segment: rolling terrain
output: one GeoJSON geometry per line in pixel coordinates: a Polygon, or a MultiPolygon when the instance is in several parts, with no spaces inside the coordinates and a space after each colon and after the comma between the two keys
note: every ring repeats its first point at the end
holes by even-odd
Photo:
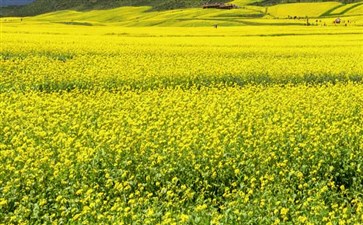
{"type": "MultiPolygon", "coordinates": [[[[106,9],[86,10],[62,10],[25,18],[24,21],[34,22],[57,23],[92,26],[90,25],[103,25],[136,26],[142,27],[147,26],[211,26],[215,24],[222,26],[266,25],[307,25],[306,16],[310,19],[309,23],[313,25],[333,25],[332,23],[337,17],[342,18],[342,24],[346,24],[349,19],[349,25],[363,25],[363,2],[345,4],[338,2],[319,2],[282,4],[270,6],[262,6],[250,5],[251,1],[234,1],[230,3],[237,4],[241,8],[230,10],[208,9],[203,9],[199,7],[157,11],[153,10],[153,6],[129,6],[106,9]]],[[[3,22],[17,21],[19,19],[14,18],[2,18],[3,22]]]]}

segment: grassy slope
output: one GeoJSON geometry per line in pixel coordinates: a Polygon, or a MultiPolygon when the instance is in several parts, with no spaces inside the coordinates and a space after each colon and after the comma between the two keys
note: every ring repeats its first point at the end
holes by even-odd
{"type": "Polygon", "coordinates": [[[324,2],[320,3],[296,3],[286,4],[276,5],[268,8],[268,13],[272,15],[273,16],[278,17],[297,16],[301,16],[318,17],[330,9],[341,5],[341,3],[337,2],[324,2]]]}
{"type": "Polygon", "coordinates": [[[354,8],[347,12],[345,13],[348,15],[363,15],[363,4],[360,4],[360,5],[354,8]]]}
{"type": "Polygon", "coordinates": [[[199,8],[179,9],[163,11],[150,11],[151,7],[146,6],[142,7],[122,7],[111,9],[107,9],[93,10],[84,12],[73,10],[68,10],[60,11],[44,14],[38,16],[26,18],[27,21],[59,23],[81,25],[106,25],[112,23],[116,25],[127,26],[210,26],[214,24],[218,24],[222,26],[249,25],[274,25],[305,24],[304,20],[291,20],[286,19],[287,15],[295,16],[307,16],[314,18],[325,14],[325,17],[319,17],[325,22],[331,23],[332,19],[338,16],[347,16],[357,24],[363,24],[362,11],[361,3],[356,3],[358,6],[352,8],[353,4],[348,6],[337,2],[315,3],[301,3],[285,4],[269,7],[268,10],[269,15],[265,15],[265,7],[245,5],[240,1],[237,1],[243,6],[239,9],[231,10],[203,9],[199,8]],[[341,11],[338,10],[342,7],[341,11]]]}
{"type": "MultiPolygon", "coordinates": [[[[27,5],[18,7],[14,6],[14,7],[1,8],[0,12],[0,16],[29,16],[42,14],[44,13],[70,9],[83,11],[99,9],[108,9],[126,6],[151,6],[150,10],[157,11],[186,8],[200,7],[204,3],[209,2],[216,2],[210,0],[37,0],[34,2],[27,5]]],[[[264,6],[267,5],[272,5],[280,3],[306,1],[304,0],[218,0],[217,2],[231,2],[238,5],[256,4],[264,6]]],[[[346,2],[359,1],[361,0],[335,0],[338,2],[346,2]]],[[[311,2],[321,2],[325,0],[305,0],[311,2]]]]}
{"type": "MultiPolygon", "coordinates": [[[[126,6],[150,6],[150,9],[155,11],[176,9],[181,8],[186,8],[199,7],[204,3],[209,1],[207,0],[116,0],[118,1],[112,0],[113,1],[107,0],[36,0],[36,1],[28,5],[20,7],[15,7],[2,10],[1,15],[23,16],[38,15],[44,13],[62,10],[73,9],[83,11],[91,10],[96,9],[109,9],[126,6]]],[[[219,0],[219,2],[227,2],[230,0],[219,0]]]]}
{"type": "Polygon", "coordinates": [[[299,3],[283,4],[272,6],[268,8],[268,13],[275,17],[299,16],[320,17],[331,17],[351,15],[359,15],[363,14],[362,8],[360,8],[363,2],[352,3],[348,4],[344,4],[337,2],[322,2],[318,3],[299,3]]]}
{"type": "Polygon", "coordinates": [[[332,11],[328,12],[332,15],[337,15],[344,14],[346,10],[347,11],[351,10],[351,8],[355,8],[358,4],[359,5],[363,3],[349,3],[351,4],[346,4],[341,6],[337,8],[334,8],[332,11]]]}
{"type": "MultiPolygon", "coordinates": [[[[303,25],[306,20],[292,20],[286,19],[288,15],[315,18],[320,18],[325,23],[331,24],[332,18],[341,17],[345,17],[357,25],[363,25],[363,14],[362,1],[357,3],[347,4],[336,2],[304,3],[299,3],[283,4],[267,7],[250,5],[254,0],[235,0],[231,2],[242,7],[240,9],[230,10],[204,9],[199,7],[157,11],[150,6],[116,7],[118,8],[90,10],[86,11],[78,9],[70,10],[63,10],[44,14],[33,17],[25,18],[29,21],[58,23],[80,25],[106,25],[110,23],[122,26],[210,26],[214,24],[218,24],[222,26],[263,25],[303,25]]],[[[153,5],[157,5],[161,1],[154,1],[153,5]]],[[[137,2],[139,4],[145,4],[149,1],[143,1],[144,3],[137,2]]],[[[2,19],[4,20],[11,21],[8,19],[2,19]]],[[[101,2],[96,3],[101,5],[101,2]]]]}

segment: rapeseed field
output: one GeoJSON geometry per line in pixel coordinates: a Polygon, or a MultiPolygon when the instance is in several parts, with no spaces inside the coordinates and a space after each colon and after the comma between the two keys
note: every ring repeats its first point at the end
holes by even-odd
{"type": "Polygon", "coordinates": [[[35,23],[4,24],[2,31],[0,62],[0,224],[363,224],[363,84],[362,30],[358,27],[272,27],[136,28],[105,26],[48,25],[35,23]]]}

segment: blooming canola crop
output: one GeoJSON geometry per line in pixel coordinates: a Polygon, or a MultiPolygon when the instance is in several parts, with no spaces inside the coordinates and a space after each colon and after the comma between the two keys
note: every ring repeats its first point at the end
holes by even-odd
{"type": "MultiPolygon", "coordinates": [[[[110,34],[108,28],[99,28],[87,34],[73,34],[75,27],[59,26],[59,30],[27,31],[25,27],[4,27],[1,56],[0,107],[0,224],[51,224],[204,224],[359,224],[363,223],[363,199],[361,193],[363,186],[362,157],[363,139],[363,100],[361,39],[356,30],[334,35],[328,34],[283,35],[273,34],[236,35],[237,30],[224,28],[225,35],[210,33],[208,37],[201,28],[190,29],[190,35],[171,35],[159,28],[143,34],[139,28],[128,28],[128,34],[110,34]]],[[[237,28],[245,32],[255,28],[237,28]]]]}

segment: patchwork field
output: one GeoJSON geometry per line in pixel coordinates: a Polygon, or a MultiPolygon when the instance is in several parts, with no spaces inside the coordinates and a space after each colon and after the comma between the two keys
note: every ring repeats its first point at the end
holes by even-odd
{"type": "MultiPolygon", "coordinates": [[[[88,26],[109,26],[146,27],[151,26],[174,27],[199,27],[212,26],[216,24],[220,26],[257,26],[276,25],[280,26],[284,25],[306,25],[306,17],[309,17],[311,25],[323,25],[332,26],[335,19],[341,17],[344,21],[342,25],[346,23],[350,26],[363,26],[363,1],[347,4],[336,2],[294,3],[262,6],[258,5],[252,5],[255,1],[247,0],[236,0],[230,3],[236,4],[241,8],[232,10],[204,9],[200,7],[192,8],[181,8],[170,10],[154,10],[152,6],[144,6],[122,7],[109,9],[87,10],[74,9],[57,11],[39,15],[32,17],[24,17],[22,22],[51,23],[59,23],[71,25],[88,26]],[[298,17],[300,19],[287,19],[289,18],[298,17]],[[315,23],[316,18],[321,22],[315,23]]],[[[2,18],[1,23],[8,23],[14,20],[20,21],[20,18],[2,18]]]]}
{"type": "Polygon", "coordinates": [[[355,26],[345,27],[265,26],[177,28],[155,27],[129,28],[111,25],[92,27],[29,21],[8,20],[2,27],[0,70],[0,223],[9,224],[253,224],[363,224],[363,174],[362,170],[363,126],[363,79],[362,28],[355,26]]]}

